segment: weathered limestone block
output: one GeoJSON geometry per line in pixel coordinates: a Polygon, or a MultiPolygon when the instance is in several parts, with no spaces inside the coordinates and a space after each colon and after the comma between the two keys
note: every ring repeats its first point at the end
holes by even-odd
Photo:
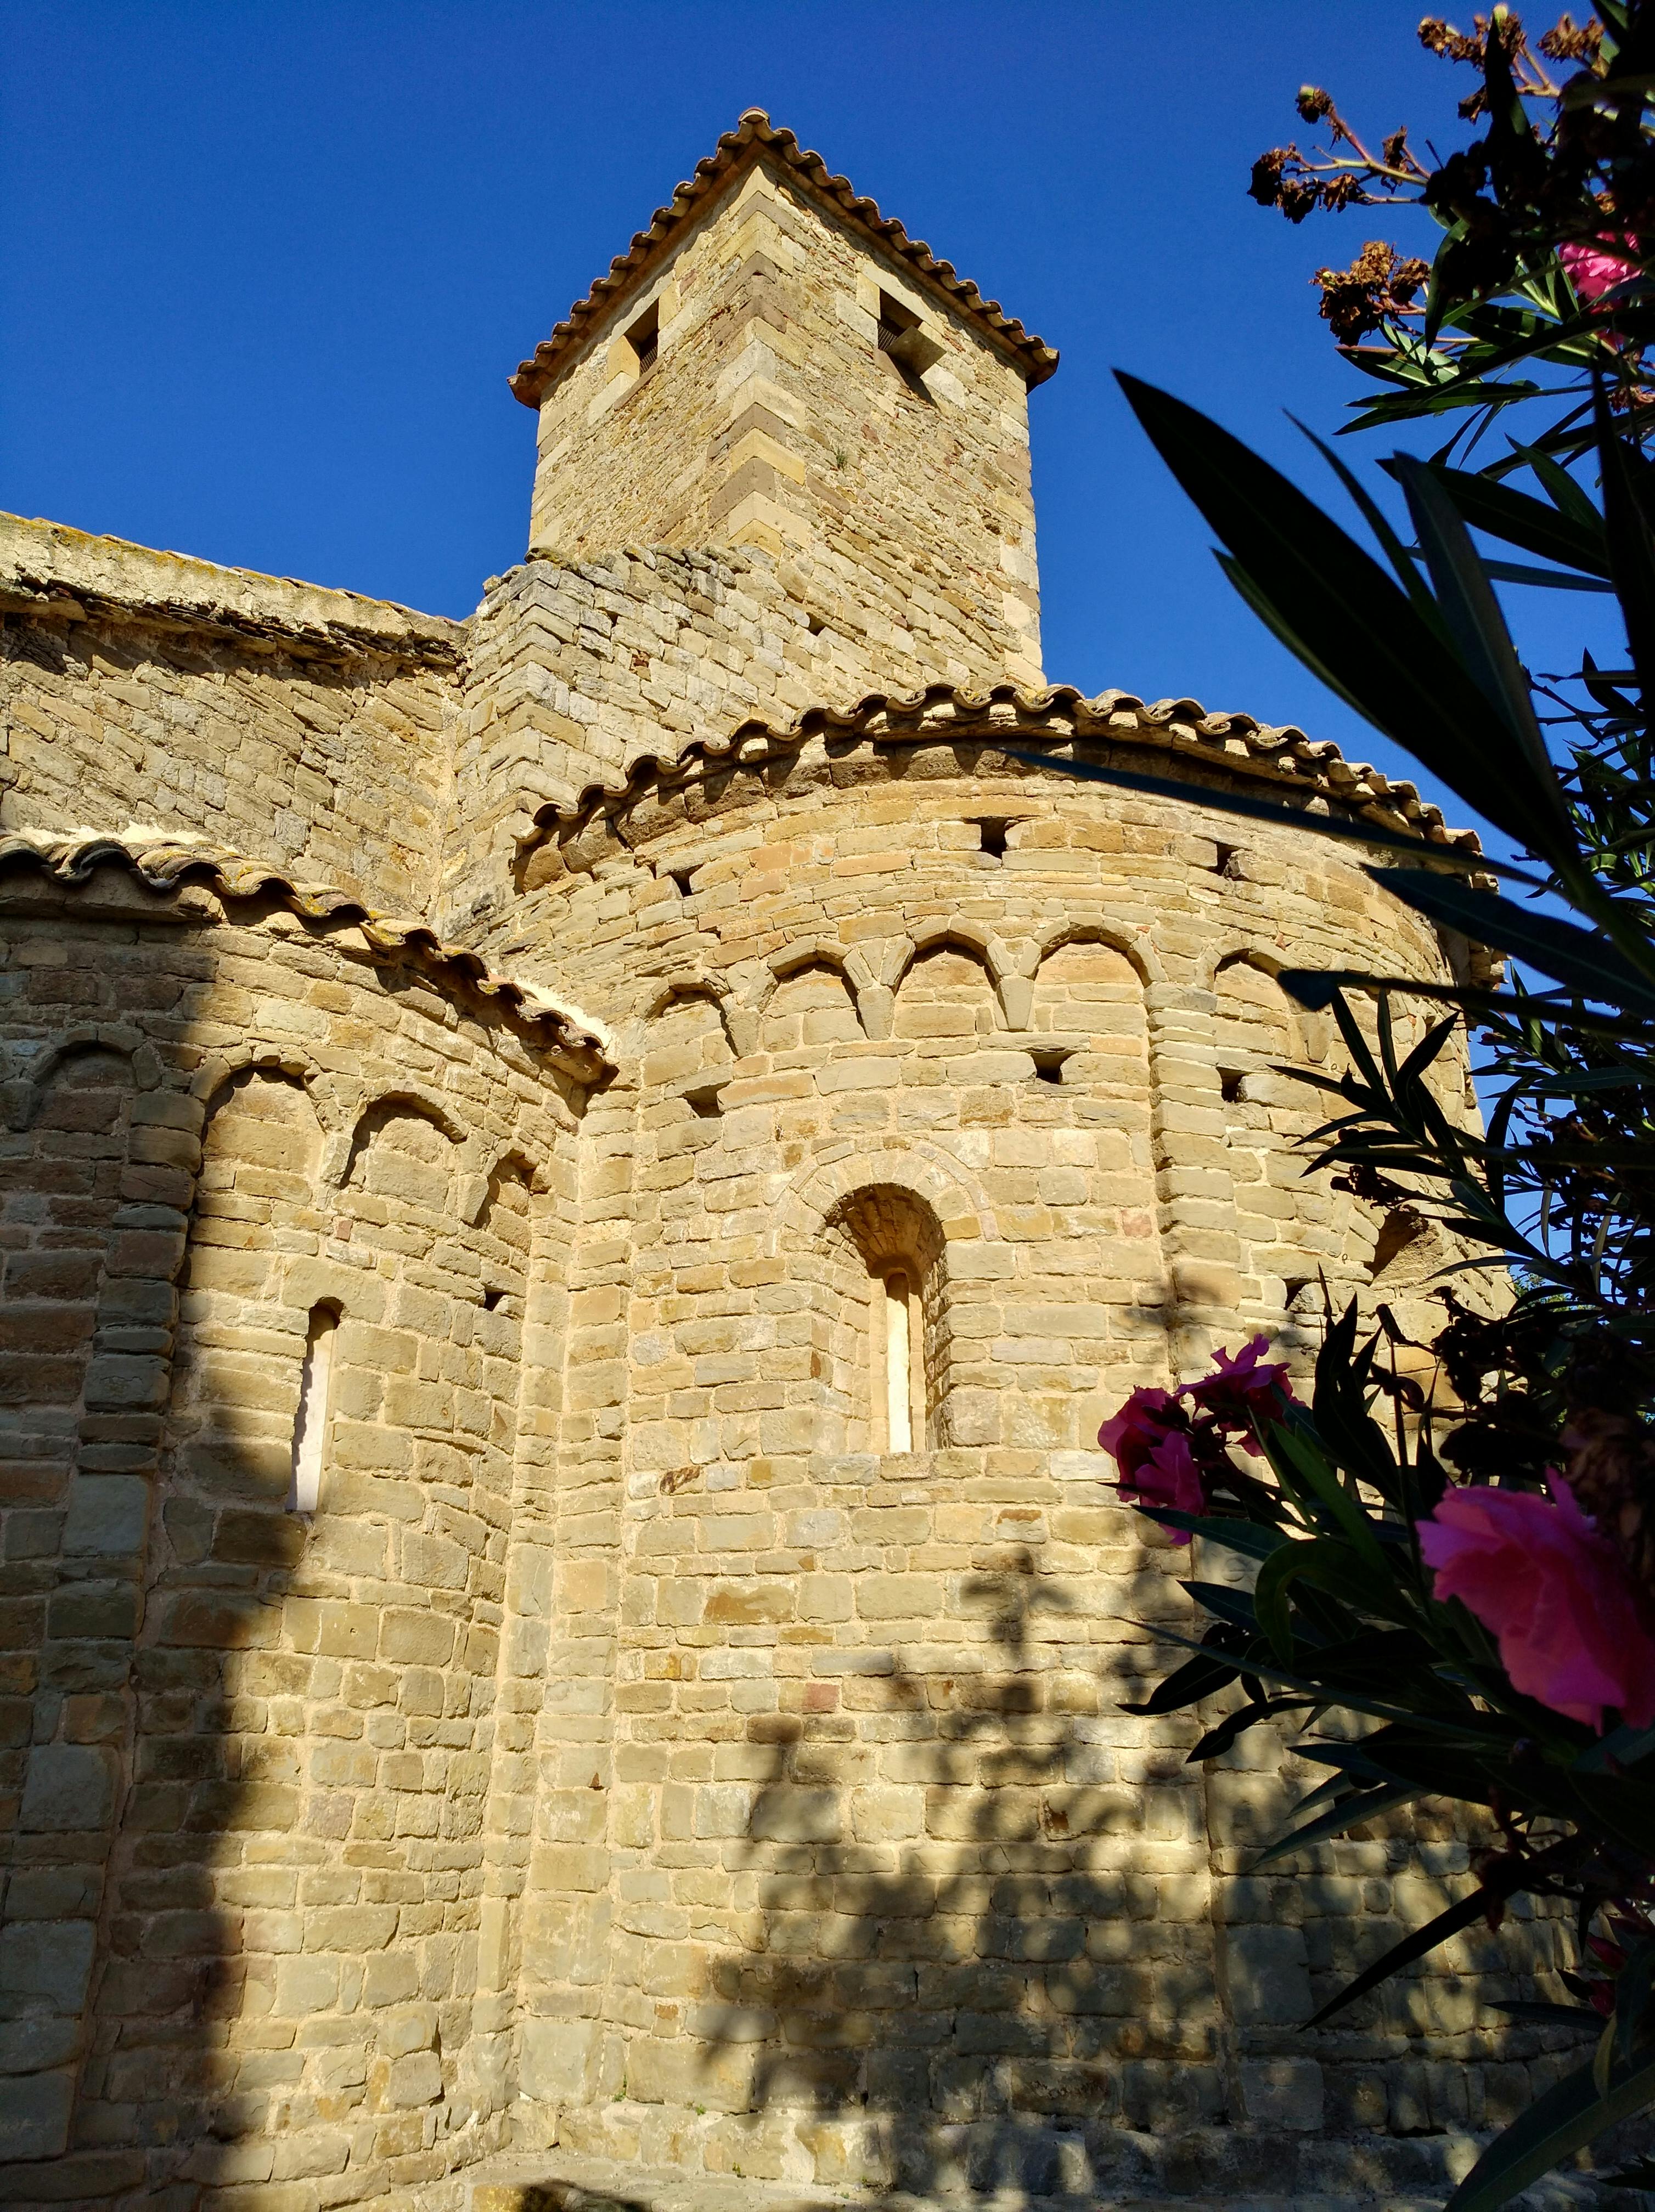
{"type": "MultiPolygon", "coordinates": [[[[1319,1340],[1319,1292],[1385,1297],[1418,1333],[1441,1240],[1300,1176],[1297,1146],[1322,1109],[1278,1065],[1337,1072],[1342,1047],[1281,991],[1282,966],[1366,964],[1434,983],[1479,957],[1386,902],[1347,848],[1072,779],[1068,763],[1122,759],[1446,839],[1417,795],[1249,717],[1041,689],[1025,394],[1056,356],[761,118],[750,116],[516,380],[542,427],[531,550],[465,624],[32,524],[0,524],[0,2197],[256,2212],[457,2201],[465,2173],[512,2142],[798,2185],[1170,2197],[1423,2191],[1556,2067],[1539,2031],[1499,2025],[1507,1962],[1477,1937],[1314,2046],[1296,2030],[1346,1969],[1459,1893],[1467,1839],[1432,1816],[1331,1849],[1314,1880],[1249,1871],[1300,1782],[1274,1740],[1190,1769],[1191,1722],[1128,1715],[1190,1620],[1173,1553],[1121,1503],[1096,1428],[1135,1383],[1172,1381],[1260,1328],[1302,1372],[1319,1340]]],[[[1445,1109],[1472,1114],[1463,1058],[1439,1073],[1445,1109]]]]}

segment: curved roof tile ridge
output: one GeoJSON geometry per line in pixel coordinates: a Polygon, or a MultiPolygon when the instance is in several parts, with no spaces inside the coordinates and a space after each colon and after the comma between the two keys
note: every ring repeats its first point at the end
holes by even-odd
{"type": "Polygon", "coordinates": [[[755,763],[800,749],[812,738],[921,743],[971,731],[989,738],[1013,735],[1027,745],[1087,739],[1147,745],[1197,761],[1204,756],[1238,773],[1331,801],[1389,828],[1412,831],[1424,842],[1479,853],[1481,842],[1474,830],[1452,829],[1410,781],[1394,781],[1370,764],[1348,763],[1331,741],[1311,739],[1295,726],[1267,726],[1244,712],[1211,712],[1189,697],[1149,702],[1115,689],[1089,699],[1073,685],[1027,689],[1007,682],[978,689],[934,684],[907,696],[870,692],[848,708],[812,706],[786,725],[749,717],[723,738],[693,738],[671,758],[647,752],[633,759],[618,781],[587,784],[570,805],[548,800],[532,811],[533,829],[519,841],[518,864],[561,829],[575,829],[602,811],[625,807],[653,785],[681,786],[700,769],[755,763]]]}
{"type": "Polygon", "coordinates": [[[225,902],[272,901],[304,920],[355,927],[373,952],[385,958],[410,958],[446,988],[459,985],[496,1006],[540,1048],[557,1054],[581,1082],[595,1082],[610,1068],[603,1042],[540,989],[501,975],[474,951],[446,942],[423,922],[387,915],[351,893],[325,884],[300,882],[273,865],[190,836],[131,830],[116,835],[82,830],[67,833],[22,830],[0,835],[0,876],[30,868],[69,889],[87,887],[100,866],[119,866],[155,893],[174,894],[190,884],[201,884],[225,902]]]}
{"type": "Polygon", "coordinates": [[[563,364],[620,294],[629,288],[656,250],[677,234],[719,191],[733,170],[752,158],[754,148],[774,154],[796,178],[834,204],[869,237],[911,266],[922,278],[1017,360],[1031,387],[1047,380],[1057,368],[1059,354],[957,272],[949,262],[934,258],[926,241],[910,239],[898,219],[885,216],[873,199],[858,194],[845,176],[831,172],[818,153],[802,148],[791,130],[772,125],[764,110],[745,110],[735,130],[721,135],[713,154],[700,160],[691,178],[678,185],[668,204],[656,210],[647,228],[636,234],[627,252],[613,258],[608,274],[600,276],[508,380],[514,394],[524,404],[537,408],[563,364]]]}

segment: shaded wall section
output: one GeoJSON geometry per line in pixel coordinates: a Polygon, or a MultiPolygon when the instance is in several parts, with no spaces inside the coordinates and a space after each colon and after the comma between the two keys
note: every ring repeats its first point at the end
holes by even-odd
{"type": "Polygon", "coordinates": [[[500,1990],[520,1877],[507,1778],[494,1771],[500,1683],[524,1664],[502,1653],[514,1552],[525,1325],[554,1378],[583,1085],[543,1036],[337,926],[303,923],[279,901],[223,902],[198,884],[163,899],[112,866],[77,890],[27,869],[4,883],[10,1136],[1,1322],[15,1346],[6,1541],[12,1719],[0,1951],[0,2194],[92,2202],[303,2182],[344,2203],[431,2182],[502,2141],[513,2059],[500,1990]],[[301,1400],[319,1455],[314,1510],[295,1510],[301,1400]],[[84,1021],[66,1036],[60,994],[71,975],[84,1021]],[[319,1396],[313,1380],[323,1316],[332,1356],[319,1396]]]}
{"type": "Polygon", "coordinates": [[[447,807],[451,738],[446,725],[465,633],[460,625],[355,595],[229,569],[42,523],[0,516],[0,828],[60,830],[155,823],[242,848],[306,876],[350,886],[378,905],[425,910],[447,807]]]}

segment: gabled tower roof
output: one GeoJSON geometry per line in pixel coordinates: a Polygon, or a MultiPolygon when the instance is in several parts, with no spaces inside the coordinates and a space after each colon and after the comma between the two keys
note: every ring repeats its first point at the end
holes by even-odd
{"type": "Polygon", "coordinates": [[[767,154],[786,170],[790,181],[831,205],[874,244],[907,264],[908,269],[1019,366],[1031,387],[1047,380],[1057,368],[1059,354],[956,272],[951,263],[935,258],[925,241],[910,239],[899,220],[882,215],[875,201],[858,195],[846,178],[831,173],[818,154],[801,148],[792,131],[773,127],[764,110],[745,111],[736,130],[722,134],[713,154],[699,161],[692,178],[678,185],[668,206],[657,210],[648,228],[636,234],[627,249],[510,379],[512,391],[523,404],[537,408],[566,363],[622,295],[641,284],[665,248],[767,154]]]}

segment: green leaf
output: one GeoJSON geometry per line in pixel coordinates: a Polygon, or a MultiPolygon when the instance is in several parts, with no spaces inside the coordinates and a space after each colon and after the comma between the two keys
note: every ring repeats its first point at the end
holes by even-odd
{"type": "MultiPolygon", "coordinates": [[[[1363,1582],[1364,1591],[1372,1591],[1372,1570],[1387,1583],[1393,1583],[1395,1570],[1376,1534],[1372,1522],[1330,1464],[1320,1440],[1299,1427],[1273,1422],[1265,1436],[1266,1447],[1279,1474],[1282,1472],[1278,1453],[1288,1462],[1292,1474],[1299,1479],[1336,1519],[1356,1559],[1369,1571],[1363,1582]]],[[[1383,1593],[1375,1593],[1348,1602],[1382,1604],[1383,1593]]]]}
{"type": "Polygon", "coordinates": [[[1288,1540],[1285,1531],[1266,1528],[1259,1523],[1214,1516],[1192,1516],[1171,1508],[1143,1507],[1139,1509],[1164,1526],[1202,1537],[1220,1546],[1262,1560],[1288,1540]]]}
{"type": "Polygon", "coordinates": [[[1119,374],[1122,388],[1162,456],[1248,578],[1287,641],[1369,720],[1519,842],[1549,857],[1572,852],[1550,769],[1537,776],[1519,732],[1377,562],[1281,474],[1197,411],[1136,379],[1119,374]]]}
{"type": "Polygon", "coordinates": [[[1422,617],[1440,631],[1440,615],[1415,561],[1386,515],[1355,474],[1323,441],[1295,417],[1289,416],[1333,470],[1384,550],[1409,599],[1422,617]]]}
{"type": "Polygon", "coordinates": [[[1473,940],[1512,953],[1584,997],[1655,1018],[1655,986],[1643,979],[1604,935],[1427,871],[1370,868],[1372,878],[1416,910],[1470,937],[1473,940]]]}
{"type": "Polygon", "coordinates": [[[1646,1936],[1634,1945],[1615,1978],[1614,2051],[1616,2063],[1624,2067],[1631,2063],[1640,2030],[1652,2001],[1652,1981],[1655,1975],[1655,1936],[1646,1936]]]}
{"type": "Polygon", "coordinates": [[[1397,1785],[1364,1791],[1344,1798],[1325,1814],[1270,1844],[1251,1863],[1249,1872],[1255,1872],[1284,1856],[1345,1833],[1352,1826],[1412,1802],[1425,1793],[1411,1785],[1397,1785]]]}
{"type": "Polygon", "coordinates": [[[1562,89],[1562,105],[1569,110],[1598,106],[1609,107],[1642,104],[1655,95],[1655,74],[1643,73],[1607,80],[1584,73],[1570,81],[1562,89]]]}
{"type": "Polygon", "coordinates": [[[1362,720],[1372,719],[1361,698],[1308,642],[1278,606],[1269,592],[1240,558],[1221,550],[1214,553],[1224,575],[1250,610],[1285,648],[1310,669],[1314,677],[1362,720]]]}
{"type": "Polygon", "coordinates": [[[1596,2035],[1602,2031],[1602,2018],[1590,2007],[1573,2007],[1541,2001],[1509,2000],[1491,2002],[1488,2008],[1516,2020],[1540,2025],[1555,2026],[1579,2031],[1588,2028],[1596,2035]]]}
{"type": "Polygon", "coordinates": [[[1188,1660],[1159,1684],[1147,1699],[1137,1704],[1123,1704],[1121,1710],[1139,1716],[1161,1715],[1181,1709],[1227,1686],[1242,1671],[1239,1661],[1208,1648],[1209,1655],[1188,1660]]]}
{"type": "Polygon", "coordinates": [[[1242,1628],[1250,1634],[1258,1633],[1250,1593],[1202,1580],[1193,1579],[1183,1582],[1180,1585],[1191,1600],[1222,1622],[1242,1628]]]}
{"type": "Polygon", "coordinates": [[[1318,2026],[1366,1994],[1402,1967],[1423,1956],[1453,1935],[1481,1920],[1490,1906],[1498,1901],[1491,1892],[1480,1885],[1476,1889],[1393,1947],[1305,2023],[1307,2027],[1318,2026]]]}
{"type": "Polygon", "coordinates": [[[1186,1764],[1196,1765],[1226,1753],[1243,1733],[1282,1711],[1301,1711],[1309,1700],[1299,1698],[1283,1700],[1255,1700],[1237,1710],[1204,1734],[1187,1756],[1186,1764]]]}
{"type": "Polygon", "coordinates": [[[1578,482],[1540,445],[1526,445],[1512,439],[1512,450],[1520,464],[1530,467],[1559,514],[1593,538],[1606,550],[1603,517],[1578,482]]]}
{"type": "Polygon", "coordinates": [[[1593,1825],[1608,1831],[1640,1854],[1649,1856],[1655,1837],[1655,1784],[1625,1775],[1598,1775],[1576,1769],[1571,1776],[1574,1792],[1593,1825]]]}
{"type": "Polygon", "coordinates": [[[1448,2201],[1445,2212],[1494,2212],[1620,2121],[1631,2117],[1655,2100],[1655,2061],[1650,2061],[1599,2095],[1594,2084],[1592,2066],[1585,2065],[1555,2084],[1496,2138],[1448,2201]]]}
{"type": "Polygon", "coordinates": [[[1613,583],[1585,575],[1571,574],[1561,569],[1545,569],[1487,559],[1483,564],[1486,574],[1494,581],[1551,588],[1613,594],[1613,583]]]}
{"type": "Polygon", "coordinates": [[[1556,507],[1476,472],[1430,464],[1427,471],[1439,483],[1466,524],[1541,557],[1581,571],[1595,579],[1608,580],[1609,569],[1603,520],[1563,471],[1538,455],[1536,461],[1553,469],[1585,502],[1590,525],[1559,512],[1556,507]]]}
{"type": "Polygon", "coordinates": [[[1440,473],[1409,457],[1398,456],[1393,465],[1404,489],[1443,613],[1462,659],[1519,742],[1536,784],[1554,810],[1559,830],[1567,823],[1566,805],[1535,715],[1527,677],[1518,657],[1497,600],[1464,523],[1442,487],[1440,473]]]}
{"type": "Polygon", "coordinates": [[[1655,544],[1637,495],[1630,460],[1610,423],[1601,389],[1597,395],[1598,449],[1603,476],[1606,536],[1611,572],[1621,603],[1632,661],[1646,700],[1655,699],[1655,544]]]}
{"type": "MultiPolygon", "coordinates": [[[[1342,1709],[1439,1735],[1445,1741],[1473,1747],[1495,1741],[1506,1745],[1510,1738],[1487,1726],[1478,1729],[1469,1726],[1466,1718],[1448,1718],[1406,1709],[1341,1686],[1336,1701],[1342,1709]]],[[[1327,1685],[1275,1662],[1262,1638],[1257,1646],[1245,1655],[1244,1671],[1287,1689],[1308,1692],[1307,1702],[1332,1703],[1327,1685]]],[[[1161,1623],[1135,1623],[1159,1642],[1195,1652],[1203,1652],[1204,1644],[1161,1623]]],[[[1544,1720],[1543,1709],[1534,1708],[1544,1720]]]]}

